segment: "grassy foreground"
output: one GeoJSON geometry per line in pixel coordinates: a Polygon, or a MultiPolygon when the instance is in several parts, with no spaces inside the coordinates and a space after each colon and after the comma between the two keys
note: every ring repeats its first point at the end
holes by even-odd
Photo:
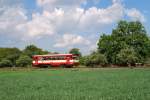
{"type": "Polygon", "coordinates": [[[54,69],[49,70],[43,69],[45,70],[21,71],[4,71],[0,70],[0,100],[150,100],[150,69],[58,69],[54,70],[54,69]]]}

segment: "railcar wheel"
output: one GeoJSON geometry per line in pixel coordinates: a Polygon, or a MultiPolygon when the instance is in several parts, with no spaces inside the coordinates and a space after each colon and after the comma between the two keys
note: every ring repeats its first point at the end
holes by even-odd
{"type": "Polygon", "coordinates": [[[73,68],[73,65],[66,65],[66,68],[73,68]]]}

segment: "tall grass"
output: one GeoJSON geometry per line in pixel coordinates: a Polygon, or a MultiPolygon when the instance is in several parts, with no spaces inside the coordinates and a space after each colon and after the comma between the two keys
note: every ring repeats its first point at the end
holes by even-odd
{"type": "Polygon", "coordinates": [[[23,71],[0,71],[0,100],[150,100],[150,69],[129,69],[124,69],[72,69],[43,70],[23,71]]]}

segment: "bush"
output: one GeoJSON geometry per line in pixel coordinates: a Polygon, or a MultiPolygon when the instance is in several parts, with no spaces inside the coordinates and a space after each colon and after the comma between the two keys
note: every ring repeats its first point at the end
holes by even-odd
{"type": "Polygon", "coordinates": [[[13,65],[10,60],[4,59],[0,62],[0,67],[12,67],[13,65]]]}
{"type": "Polygon", "coordinates": [[[88,56],[83,56],[79,58],[80,65],[85,65],[85,64],[87,57],[88,56]]]}
{"type": "Polygon", "coordinates": [[[21,55],[17,61],[16,62],[17,66],[20,67],[25,67],[31,65],[32,60],[29,56],[25,55],[21,55]]]}
{"type": "Polygon", "coordinates": [[[119,53],[118,55],[117,53],[117,63],[123,65],[134,65],[139,62],[139,60],[136,53],[133,48],[125,48],[127,49],[122,49],[119,53]]]}
{"type": "Polygon", "coordinates": [[[91,63],[94,65],[102,65],[102,66],[106,64],[107,63],[107,59],[106,59],[105,55],[95,52],[90,56],[91,63]]]}
{"type": "Polygon", "coordinates": [[[105,66],[103,65],[107,64],[107,60],[105,56],[106,55],[101,54],[97,52],[93,52],[91,55],[82,57],[81,59],[80,57],[80,62],[82,65],[89,66],[94,67],[92,66],[98,65],[105,66]]]}
{"type": "Polygon", "coordinates": [[[85,56],[84,63],[85,66],[91,66],[92,65],[91,61],[90,56],[85,56]]]}

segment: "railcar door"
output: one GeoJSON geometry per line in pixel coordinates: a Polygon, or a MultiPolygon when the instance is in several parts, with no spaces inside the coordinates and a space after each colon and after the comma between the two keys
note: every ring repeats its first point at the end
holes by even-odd
{"type": "Polygon", "coordinates": [[[66,57],[66,64],[69,65],[70,61],[70,57],[66,57]]]}
{"type": "Polygon", "coordinates": [[[38,57],[35,57],[35,65],[38,65],[38,57]]]}

